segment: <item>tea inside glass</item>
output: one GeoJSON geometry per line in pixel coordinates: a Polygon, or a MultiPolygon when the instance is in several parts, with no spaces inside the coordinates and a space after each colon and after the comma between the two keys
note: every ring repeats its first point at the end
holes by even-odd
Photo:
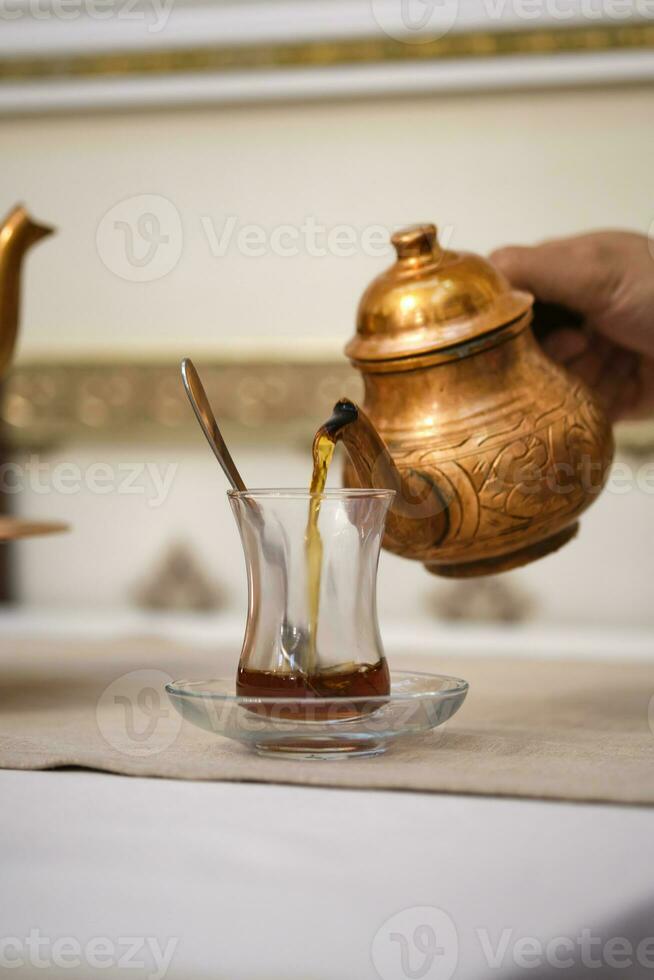
{"type": "Polygon", "coordinates": [[[362,712],[362,703],[347,706],[348,699],[389,694],[390,678],[378,627],[376,601],[376,575],[386,515],[393,496],[392,491],[348,489],[313,493],[302,490],[276,490],[228,491],[229,500],[239,528],[245,555],[249,593],[248,616],[237,676],[237,693],[242,696],[305,699],[344,698],[341,717],[362,712]]]}

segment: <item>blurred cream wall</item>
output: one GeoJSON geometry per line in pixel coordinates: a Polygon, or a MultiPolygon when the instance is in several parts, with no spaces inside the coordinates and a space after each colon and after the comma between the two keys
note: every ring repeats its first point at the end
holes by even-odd
{"type": "Polygon", "coordinates": [[[281,224],[299,227],[309,218],[328,228],[348,223],[358,236],[371,225],[393,226],[434,219],[457,246],[484,252],[509,240],[526,241],[606,225],[646,231],[654,218],[651,189],[654,160],[653,87],[626,88],[468,95],[294,105],[0,119],[2,158],[1,208],[23,198],[35,215],[60,227],[58,237],[40,245],[29,258],[19,357],[123,353],[140,357],[233,347],[278,350],[285,344],[338,353],[352,328],[355,305],[365,284],[389,259],[365,255],[312,257],[303,247],[291,258],[267,250],[261,257],[244,256],[233,244],[223,257],[213,257],[203,221],[219,235],[228,216],[237,225],[260,224],[268,235],[281,224]],[[164,196],[176,207],[181,223],[181,256],[170,274],[150,282],[125,281],[105,266],[96,247],[97,228],[106,212],[125,199],[144,194],[164,196]]]}
{"type": "MultiPolygon", "coordinates": [[[[58,224],[59,236],[41,244],[28,259],[19,359],[121,355],[138,358],[226,352],[337,355],[352,330],[355,305],[365,284],[389,260],[356,252],[353,257],[267,254],[254,259],[232,247],[224,257],[214,258],[201,219],[209,220],[218,234],[227,216],[242,225],[259,224],[269,233],[281,224],[299,227],[309,218],[328,228],[347,223],[359,233],[371,225],[394,226],[427,219],[441,223],[454,245],[484,252],[506,241],[528,241],[605,225],[647,231],[654,217],[651,183],[654,160],[651,87],[532,93],[477,94],[404,100],[0,119],[3,168],[2,206],[23,198],[37,218],[58,224]],[[152,282],[128,282],[107,268],[96,248],[97,229],[104,215],[120,201],[140,194],[163,195],[179,212],[183,235],[179,262],[169,274],[152,282]]],[[[177,467],[169,495],[160,508],[149,508],[146,496],[24,493],[16,502],[21,513],[72,520],[75,532],[66,537],[17,545],[20,593],[28,603],[119,607],[133,603],[133,587],[152,571],[169,543],[187,539],[206,570],[220,583],[228,607],[243,610],[245,583],[237,539],[219,475],[198,434],[188,446],[72,446],[43,457],[53,465],[72,460],[83,469],[98,460],[114,465],[138,461],[177,467]]],[[[626,494],[606,494],[584,520],[581,538],[556,556],[500,579],[513,595],[532,603],[532,615],[542,622],[650,626],[654,623],[650,589],[654,510],[651,492],[636,488],[626,494]]],[[[380,602],[383,620],[431,615],[452,584],[431,579],[418,567],[386,555],[381,563],[380,602]]],[[[237,444],[233,448],[251,484],[304,484],[308,478],[308,450],[289,446],[273,453],[237,444]]]]}
{"type": "MultiPolygon", "coordinates": [[[[225,493],[225,480],[197,431],[186,447],[120,446],[54,452],[43,457],[53,473],[74,461],[83,475],[98,462],[105,462],[114,473],[109,493],[93,493],[84,480],[75,492],[75,480],[67,477],[68,492],[26,493],[16,500],[25,515],[71,521],[71,533],[17,543],[20,594],[33,606],[126,608],[136,603],[136,595],[145,580],[155,575],[166,550],[181,543],[189,548],[198,567],[220,594],[222,610],[245,616],[247,597],[245,569],[237,531],[225,493]],[[129,493],[119,491],[127,466],[154,466],[156,479],[143,470],[129,493]]],[[[381,558],[378,588],[381,625],[440,619],[451,614],[453,605],[468,618],[525,618],[541,624],[654,628],[651,557],[654,538],[654,462],[627,460],[616,473],[616,479],[582,518],[579,536],[560,551],[523,569],[492,578],[454,582],[426,574],[421,565],[384,553],[381,558]],[[632,483],[624,478],[631,471],[632,483]]],[[[248,486],[308,486],[310,465],[308,447],[255,447],[229,442],[248,486]]],[[[341,466],[334,466],[333,481],[337,486],[341,466]]]]}

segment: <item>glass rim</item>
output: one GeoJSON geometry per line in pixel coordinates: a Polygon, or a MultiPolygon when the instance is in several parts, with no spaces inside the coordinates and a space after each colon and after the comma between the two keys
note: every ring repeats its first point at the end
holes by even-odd
{"type": "Polygon", "coordinates": [[[368,499],[390,499],[395,496],[395,491],[388,489],[362,488],[343,488],[327,489],[319,493],[313,492],[305,488],[269,488],[251,488],[241,491],[229,488],[226,492],[228,497],[232,499],[312,499],[317,497],[326,500],[368,499]]]}

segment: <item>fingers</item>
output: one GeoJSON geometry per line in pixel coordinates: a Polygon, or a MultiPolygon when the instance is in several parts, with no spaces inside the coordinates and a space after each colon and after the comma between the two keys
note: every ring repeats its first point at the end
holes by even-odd
{"type": "Polygon", "coordinates": [[[571,373],[585,382],[598,396],[611,420],[615,421],[633,414],[641,394],[638,382],[639,370],[639,359],[637,355],[619,347],[601,337],[590,338],[585,334],[572,330],[559,330],[548,336],[543,343],[543,347],[552,358],[566,367],[571,373]]]}
{"type": "Polygon", "coordinates": [[[579,329],[558,329],[544,337],[541,344],[546,353],[558,362],[565,365],[572,362],[587,351],[589,344],[589,336],[579,329]]]}
{"type": "Polygon", "coordinates": [[[654,413],[654,358],[642,357],[640,361],[637,382],[637,388],[636,397],[631,404],[622,406],[622,418],[651,418],[654,413]]]}
{"type": "Polygon", "coordinates": [[[541,302],[559,304],[586,316],[590,316],[604,305],[613,286],[612,277],[608,274],[606,248],[602,240],[602,233],[551,241],[532,247],[510,246],[492,252],[491,261],[510,281],[515,287],[529,291],[541,302]]]}
{"type": "Polygon", "coordinates": [[[646,236],[627,232],[603,231],[526,247],[511,246],[494,251],[490,259],[515,287],[532,292],[537,302],[534,308],[534,333],[549,354],[584,380],[603,400],[612,418],[633,417],[651,409],[654,402],[654,289],[653,256],[646,236]],[[581,330],[567,329],[574,321],[567,311],[577,314],[583,325],[581,330]]]}
{"type": "Polygon", "coordinates": [[[638,375],[639,361],[637,355],[625,350],[613,347],[607,350],[594,384],[595,392],[603,403],[610,419],[615,422],[622,417],[625,411],[632,407],[638,396],[638,375]]]}

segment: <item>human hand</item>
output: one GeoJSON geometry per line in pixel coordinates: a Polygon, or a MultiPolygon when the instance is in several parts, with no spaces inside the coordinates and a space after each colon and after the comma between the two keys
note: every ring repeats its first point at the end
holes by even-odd
{"type": "Polygon", "coordinates": [[[645,235],[616,231],[603,231],[550,241],[531,247],[511,246],[499,249],[491,255],[491,261],[518,288],[528,290],[536,297],[534,329],[547,353],[585,381],[599,395],[613,421],[647,415],[654,410],[654,244],[645,235]],[[571,312],[556,311],[555,327],[540,337],[539,322],[547,312],[547,304],[554,304],[571,312]]]}

